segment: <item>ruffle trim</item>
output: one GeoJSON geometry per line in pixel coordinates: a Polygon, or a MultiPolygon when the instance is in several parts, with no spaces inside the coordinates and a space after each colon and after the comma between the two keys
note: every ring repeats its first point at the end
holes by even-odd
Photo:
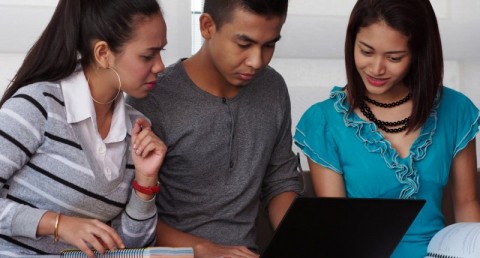
{"type": "Polygon", "coordinates": [[[341,88],[337,87],[330,93],[330,98],[335,99],[334,107],[337,112],[343,115],[344,124],[356,130],[356,136],[364,145],[367,150],[372,153],[380,153],[387,166],[395,171],[397,180],[404,186],[398,197],[402,199],[414,199],[420,188],[418,171],[413,165],[415,161],[422,160],[426,155],[428,147],[431,145],[433,136],[435,132],[437,124],[437,119],[438,95],[435,101],[435,105],[429,117],[421,130],[420,134],[411,147],[409,156],[405,158],[401,158],[398,153],[378,130],[376,125],[372,122],[362,120],[353,112],[349,112],[349,106],[346,100],[346,94],[341,88]]]}
{"type": "Polygon", "coordinates": [[[316,152],[315,153],[314,148],[310,147],[307,142],[306,138],[306,134],[304,132],[297,128],[296,131],[294,139],[296,145],[303,151],[304,155],[314,162],[335,172],[339,174],[343,174],[343,172],[332,164],[328,162],[320,155],[316,152]]]}
{"type": "Polygon", "coordinates": [[[476,118],[474,122],[470,125],[470,129],[468,132],[459,144],[455,147],[454,156],[454,157],[462,150],[466,147],[469,142],[475,138],[479,130],[480,123],[479,118],[480,120],[480,113],[479,113],[476,118]]]}

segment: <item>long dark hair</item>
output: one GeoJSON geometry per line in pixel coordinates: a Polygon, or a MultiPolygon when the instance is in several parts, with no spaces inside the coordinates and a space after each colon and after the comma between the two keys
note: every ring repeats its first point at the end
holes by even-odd
{"type": "Polygon", "coordinates": [[[443,55],[440,35],[436,17],[429,0],[358,0],[351,13],[346,35],[345,48],[345,61],[347,77],[347,87],[349,94],[348,99],[351,110],[358,107],[362,102],[365,95],[365,86],[356,68],[354,58],[354,51],[356,36],[360,29],[380,21],[384,22],[389,26],[410,38],[408,44],[412,58],[410,69],[404,80],[411,93],[413,104],[412,112],[408,127],[409,132],[422,126],[427,119],[434,105],[435,97],[441,90],[443,83],[443,55]]]}
{"type": "Polygon", "coordinates": [[[252,13],[264,16],[271,16],[286,17],[288,8],[288,0],[220,0],[204,0],[204,13],[209,13],[218,29],[222,27],[223,24],[230,21],[232,17],[232,13],[235,9],[239,7],[252,13]]]}
{"type": "Polygon", "coordinates": [[[157,0],[60,0],[49,23],[39,38],[27,54],[22,64],[6,90],[0,102],[0,107],[22,87],[34,83],[42,81],[57,81],[72,74],[79,61],[85,67],[93,62],[92,44],[93,40],[101,40],[106,42],[114,53],[120,52],[122,45],[131,38],[138,18],[151,16],[162,13],[157,0]]]}

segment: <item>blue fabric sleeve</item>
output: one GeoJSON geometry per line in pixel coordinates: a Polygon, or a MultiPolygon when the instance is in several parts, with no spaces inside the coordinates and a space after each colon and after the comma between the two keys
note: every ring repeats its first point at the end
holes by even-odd
{"type": "Polygon", "coordinates": [[[325,110],[323,110],[326,106],[321,103],[318,103],[309,108],[302,116],[296,128],[294,139],[296,145],[301,149],[304,154],[314,162],[324,167],[332,170],[342,175],[342,173],[337,150],[333,135],[332,136],[328,129],[328,122],[325,115],[325,110]]]}
{"type": "Polygon", "coordinates": [[[457,106],[458,110],[457,124],[456,132],[454,156],[456,156],[460,151],[464,149],[471,140],[473,140],[478,132],[480,123],[479,118],[480,114],[478,109],[471,100],[462,94],[461,95],[462,99],[456,101],[450,104],[457,106]]]}

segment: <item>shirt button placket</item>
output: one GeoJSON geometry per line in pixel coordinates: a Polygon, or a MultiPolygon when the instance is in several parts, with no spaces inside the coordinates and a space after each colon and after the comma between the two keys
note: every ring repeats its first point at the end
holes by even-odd
{"type": "Polygon", "coordinates": [[[99,154],[103,156],[105,154],[106,150],[106,148],[104,144],[99,144],[97,148],[98,155],[99,154]]]}
{"type": "Polygon", "coordinates": [[[229,169],[231,169],[235,166],[234,165],[233,159],[231,155],[232,155],[232,151],[233,137],[233,116],[231,112],[230,108],[228,105],[227,100],[224,96],[222,99],[222,103],[225,104],[228,109],[228,112],[230,116],[231,122],[232,120],[230,128],[231,132],[230,145],[229,155],[230,159],[229,165],[229,169]]]}

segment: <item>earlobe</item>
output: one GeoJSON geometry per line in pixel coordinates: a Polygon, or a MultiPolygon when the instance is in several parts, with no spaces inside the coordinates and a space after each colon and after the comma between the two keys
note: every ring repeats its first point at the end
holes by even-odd
{"type": "Polygon", "coordinates": [[[110,67],[109,60],[109,56],[111,53],[111,51],[109,47],[107,42],[103,41],[99,41],[94,44],[93,51],[94,59],[96,64],[100,67],[105,69],[110,67]]]}
{"type": "Polygon", "coordinates": [[[199,19],[200,26],[200,30],[203,38],[207,40],[211,38],[214,33],[216,29],[216,26],[214,21],[210,14],[205,13],[201,15],[199,19]]]}

